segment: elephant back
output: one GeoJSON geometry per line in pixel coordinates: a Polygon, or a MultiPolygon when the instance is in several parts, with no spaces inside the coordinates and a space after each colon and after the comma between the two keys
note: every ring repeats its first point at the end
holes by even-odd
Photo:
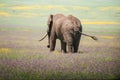
{"type": "Polygon", "coordinates": [[[56,22],[56,20],[66,16],[62,15],[64,14],[55,14],[53,17],[53,22],[55,20],[56,22]]]}
{"type": "Polygon", "coordinates": [[[81,25],[81,21],[77,18],[71,15],[68,15],[67,18],[71,21],[74,31],[81,31],[82,27],[81,25]]]}

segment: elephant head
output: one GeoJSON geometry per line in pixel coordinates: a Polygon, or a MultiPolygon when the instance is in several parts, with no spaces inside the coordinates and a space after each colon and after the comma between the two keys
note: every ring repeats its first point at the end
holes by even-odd
{"type": "Polygon", "coordinates": [[[51,14],[48,18],[47,24],[48,26],[47,30],[48,40],[48,45],[47,46],[49,49],[50,45],[50,38],[52,27],[54,23],[56,20],[61,18],[65,16],[63,14],[59,14],[53,15],[51,14]]]}
{"type": "Polygon", "coordinates": [[[50,15],[47,22],[48,27],[47,30],[48,39],[48,43],[47,47],[49,48],[50,47],[49,43],[50,45],[50,36],[53,23],[53,15],[50,15]]]}

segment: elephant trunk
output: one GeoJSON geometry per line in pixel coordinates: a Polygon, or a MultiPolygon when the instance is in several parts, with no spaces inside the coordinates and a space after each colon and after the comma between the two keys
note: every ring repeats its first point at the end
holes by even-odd
{"type": "Polygon", "coordinates": [[[90,37],[94,40],[98,40],[98,38],[97,37],[86,34],[79,31],[79,33],[81,33],[83,35],[90,37]]]}
{"type": "Polygon", "coordinates": [[[46,34],[38,41],[42,41],[47,35],[47,32],[46,34]]]}

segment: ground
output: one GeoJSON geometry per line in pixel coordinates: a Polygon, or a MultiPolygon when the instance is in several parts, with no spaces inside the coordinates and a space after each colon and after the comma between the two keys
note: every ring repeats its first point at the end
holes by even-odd
{"type": "Polygon", "coordinates": [[[37,80],[42,79],[40,80],[47,79],[97,79],[117,79],[119,78],[120,70],[120,42],[119,32],[120,30],[119,25],[110,25],[100,24],[96,25],[88,24],[83,24],[83,32],[92,35],[96,36],[98,39],[98,41],[95,41],[90,38],[83,36],[82,35],[81,41],[79,47],[79,52],[77,53],[61,53],[60,50],[60,44],[59,40],[57,40],[56,49],[54,52],[49,52],[49,50],[47,47],[47,38],[40,42],[38,41],[45,33],[46,28],[42,29],[41,28],[21,27],[22,28],[16,27],[10,27],[12,28],[6,27],[1,27],[0,30],[0,80],[37,80]]]}

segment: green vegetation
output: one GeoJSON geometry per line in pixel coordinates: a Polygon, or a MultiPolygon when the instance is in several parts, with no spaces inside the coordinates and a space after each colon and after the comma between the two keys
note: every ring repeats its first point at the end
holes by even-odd
{"type": "Polygon", "coordinates": [[[79,53],[73,54],[66,54],[60,53],[60,46],[59,41],[57,41],[56,50],[55,52],[51,53],[50,53],[48,48],[46,47],[47,43],[47,38],[43,41],[42,42],[38,42],[39,38],[41,37],[40,33],[46,33],[43,31],[39,32],[41,31],[34,29],[34,28],[28,31],[24,31],[30,28],[17,28],[19,29],[13,28],[15,27],[9,28],[5,27],[6,31],[2,30],[0,32],[2,34],[0,37],[1,37],[0,42],[0,73],[3,75],[0,75],[0,79],[3,80],[9,80],[13,79],[18,80],[35,80],[42,79],[40,80],[46,79],[44,80],[53,79],[117,79],[120,72],[118,67],[120,62],[119,57],[119,49],[120,45],[119,40],[120,39],[119,34],[119,25],[87,25],[83,24],[84,28],[83,31],[86,33],[91,34],[97,36],[99,40],[97,42],[92,40],[93,39],[82,36],[81,43],[79,47],[79,53]]]}
{"type": "Polygon", "coordinates": [[[84,79],[119,79],[120,69],[119,70],[120,63],[120,16],[120,5],[119,7],[120,1],[118,0],[90,0],[92,1],[84,0],[53,0],[51,3],[51,0],[45,0],[47,1],[41,0],[0,0],[0,80],[45,80],[56,79],[54,80],[72,79],[74,80],[79,79],[83,80],[84,79]],[[57,13],[62,13],[66,15],[71,14],[79,18],[80,19],[83,26],[83,32],[92,35],[96,36],[98,39],[98,41],[95,41],[90,38],[83,36],[82,36],[80,44],[78,53],[72,54],[65,54],[60,52],[60,43],[58,40],[57,43],[55,52],[50,53],[48,48],[46,47],[47,43],[47,38],[46,38],[41,42],[37,41],[46,33],[47,27],[47,21],[48,15],[52,14],[56,14],[57,13]]]}

